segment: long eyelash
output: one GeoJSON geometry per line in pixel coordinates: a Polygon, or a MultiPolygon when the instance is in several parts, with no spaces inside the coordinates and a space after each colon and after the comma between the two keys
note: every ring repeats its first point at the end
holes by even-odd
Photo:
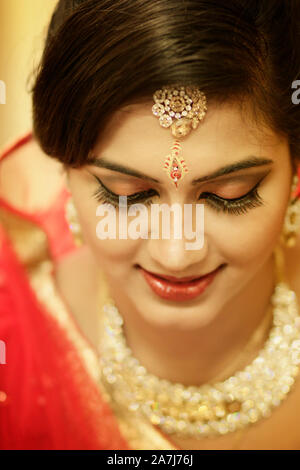
{"type": "MultiPolygon", "coordinates": [[[[223,212],[238,215],[249,212],[247,211],[251,209],[263,205],[263,201],[258,193],[258,188],[262,180],[260,180],[248,193],[240,198],[232,199],[224,199],[212,193],[202,193],[199,199],[206,199],[209,205],[218,212],[223,212]]],[[[100,183],[93,195],[99,203],[111,203],[115,208],[119,208],[119,196],[111,191],[96,177],[97,181],[100,183]]],[[[151,188],[151,190],[139,192],[126,197],[128,206],[140,202],[144,203],[146,206],[150,206],[153,202],[153,197],[157,196],[157,192],[151,188]]]]}
{"type": "Polygon", "coordinates": [[[218,212],[223,211],[223,212],[238,215],[246,213],[251,209],[265,204],[258,193],[258,188],[260,181],[252,190],[241,198],[231,199],[225,199],[210,193],[204,193],[200,196],[207,199],[207,203],[214,209],[218,212]]]}
{"type": "MultiPolygon", "coordinates": [[[[108,189],[104,185],[98,178],[96,178],[99,183],[97,190],[95,191],[93,195],[97,200],[98,202],[103,203],[108,203],[112,204],[115,208],[119,209],[119,196],[108,189]]],[[[127,204],[128,206],[132,205],[136,203],[143,203],[147,206],[150,206],[152,203],[152,198],[157,195],[156,191],[152,189],[140,192],[127,196],[127,204]]]]}

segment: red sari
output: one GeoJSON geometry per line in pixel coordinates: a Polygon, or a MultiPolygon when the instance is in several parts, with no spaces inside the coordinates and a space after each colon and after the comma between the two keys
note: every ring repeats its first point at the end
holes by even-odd
{"type": "MultiPolygon", "coordinates": [[[[68,197],[67,189],[63,189],[54,204],[45,211],[34,214],[23,213],[0,199],[0,336],[2,351],[0,358],[0,449],[129,449],[130,446],[120,431],[118,422],[109,405],[104,399],[96,380],[91,375],[78,349],[68,336],[65,330],[38,299],[29,281],[28,273],[34,271],[41,261],[35,258],[41,242],[46,242],[48,252],[53,262],[71,250],[76,249],[64,215],[64,207],[68,197]],[[32,254],[28,253],[30,243],[33,247],[32,254]],[[42,233],[46,237],[35,237],[42,233]]],[[[31,140],[30,134],[20,140],[1,155],[1,159],[7,158],[18,148],[31,140]]],[[[69,321],[73,329],[78,329],[70,315],[69,321]]]]}

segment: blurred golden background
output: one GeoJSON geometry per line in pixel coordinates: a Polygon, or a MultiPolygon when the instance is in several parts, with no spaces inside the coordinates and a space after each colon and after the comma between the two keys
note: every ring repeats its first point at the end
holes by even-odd
{"type": "Polygon", "coordinates": [[[0,148],[11,142],[17,137],[31,129],[31,97],[29,92],[32,81],[32,74],[39,62],[45,39],[48,25],[53,11],[58,0],[0,0],[0,80],[6,84],[6,104],[0,104],[0,148]]]}

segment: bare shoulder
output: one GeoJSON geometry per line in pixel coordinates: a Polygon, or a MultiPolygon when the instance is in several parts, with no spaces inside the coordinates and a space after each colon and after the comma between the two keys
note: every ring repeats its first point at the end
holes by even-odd
{"type": "Polygon", "coordinates": [[[21,146],[3,160],[0,165],[0,197],[18,209],[30,212],[46,208],[55,198],[64,183],[63,167],[58,161],[44,154],[35,140],[32,140],[21,146]]]}

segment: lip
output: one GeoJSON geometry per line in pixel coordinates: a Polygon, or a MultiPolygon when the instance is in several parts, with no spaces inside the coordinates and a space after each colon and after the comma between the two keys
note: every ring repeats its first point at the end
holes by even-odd
{"type": "Polygon", "coordinates": [[[145,270],[143,270],[154,276],[163,280],[167,280],[172,282],[175,283],[180,283],[192,281],[197,280],[204,277],[209,274],[211,274],[211,272],[205,275],[199,276],[179,277],[170,276],[161,274],[159,274],[145,270]]]}
{"type": "Polygon", "coordinates": [[[220,265],[217,269],[203,276],[199,277],[192,276],[183,278],[178,278],[170,276],[159,276],[140,267],[140,270],[149,286],[155,294],[162,298],[167,300],[181,302],[194,299],[203,293],[206,289],[213,281],[224,265],[220,265]]]}

